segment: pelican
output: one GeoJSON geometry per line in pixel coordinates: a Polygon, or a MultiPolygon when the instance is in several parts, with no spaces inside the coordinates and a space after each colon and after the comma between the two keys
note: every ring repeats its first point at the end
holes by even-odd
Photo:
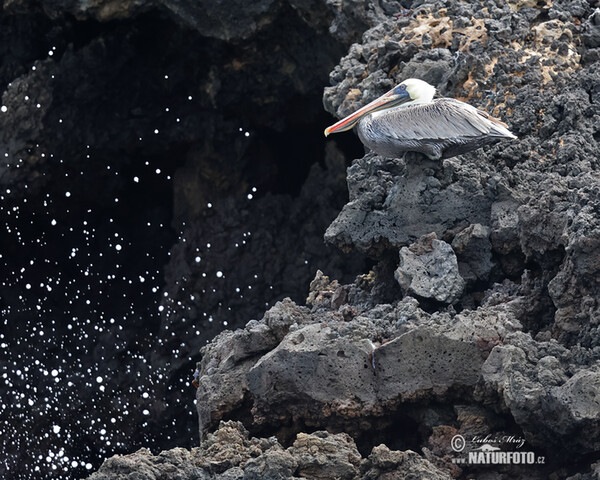
{"type": "Polygon", "coordinates": [[[380,97],[333,125],[325,129],[325,136],[349,130],[358,124],[358,135],[363,144],[377,154],[388,157],[399,157],[408,152],[419,152],[434,160],[453,157],[503,139],[516,139],[503,122],[472,106],[456,99],[444,98],[433,99],[436,89],[420,79],[407,79],[380,97]]]}

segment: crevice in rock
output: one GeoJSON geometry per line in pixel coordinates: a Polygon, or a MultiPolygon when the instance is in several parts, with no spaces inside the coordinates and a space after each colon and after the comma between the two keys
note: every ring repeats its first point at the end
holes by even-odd
{"type": "MultiPolygon", "coordinates": [[[[234,409],[225,412],[220,421],[229,421],[229,420],[241,422],[248,430],[252,436],[260,437],[269,436],[262,433],[260,429],[254,429],[252,426],[253,419],[252,415],[253,397],[249,391],[245,391],[242,402],[234,409]]],[[[219,426],[215,425],[208,430],[212,431],[219,426]]]]}
{"type": "Polygon", "coordinates": [[[531,26],[534,27],[549,20],[550,18],[549,13],[549,9],[543,7],[547,6],[544,0],[540,0],[537,2],[539,8],[538,12],[539,12],[537,16],[531,20],[531,26]]]}
{"type": "MultiPolygon", "coordinates": [[[[312,419],[305,415],[271,418],[267,424],[254,424],[251,411],[252,405],[251,395],[245,394],[243,405],[224,415],[223,420],[240,420],[253,437],[265,437],[275,436],[284,448],[291,446],[299,433],[311,433],[322,430],[332,433],[347,433],[353,437],[359,451],[366,458],[374,447],[383,444],[392,450],[411,450],[422,453],[422,448],[428,446],[429,439],[435,427],[448,426],[457,430],[461,428],[461,422],[476,422],[470,427],[465,427],[469,433],[493,435],[497,432],[518,437],[522,435],[522,431],[508,412],[496,412],[474,400],[472,390],[457,385],[444,394],[443,398],[402,402],[393,407],[387,406],[385,415],[365,415],[361,417],[344,417],[336,415],[312,419]],[[469,420],[461,417],[457,411],[474,409],[473,419],[469,420]],[[482,430],[470,431],[474,427],[482,430]]],[[[276,407],[275,411],[282,411],[282,407],[276,407]]],[[[450,443],[447,447],[450,452],[450,443]]]]}
{"type": "Polygon", "coordinates": [[[408,414],[402,414],[383,418],[371,418],[370,421],[372,428],[364,431],[354,437],[358,449],[363,457],[367,457],[371,452],[374,447],[383,444],[392,450],[411,450],[419,452],[425,441],[420,430],[418,422],[408,414]]]}
{"type": "Polygon", "coordinates": [[[403,296],[400,286],[393,276],[399,262],[397,250],[385,250],[373,269],[375,273],[375,280],[372,294],[378,303],[392,303],[404,297],[403,296]]]}
{"type": "MultiPolygon", "coordinates": [[[[419,307],[424,311],[430,314],[448,309],[449,305],[446,303],[436,300],[432,298],[426,298],[415,294],[409,295],[413,297],[419,302],[419,307]]],[[[462,303],[464,296],[456,303],[452,304],[452,308],[458,313],[465,308],[462,303]]]]}
{"type": "Polygon", "coordinates": [[[512,252],[506,255],[497,254],[497,253],[493,251],[493,257],[498,263],[502,271],[501,275],[498,275],[497,280],[501,280],[505,278],[515,281],[519,281],[526,267],[525,265],[526,261],[525,256],[522,252],[518,251],[512,252]]]}
{"type": "Polygon", "coordinates": [[[524,263],[524,268],[532,272],[535,277],[542,277],[550,279],[557,273],[564,259],[566,253],[564,247],[560,246],[555,249],[549,250],[541,254],[534,254],[524,263]]]}
{"type": "Polygon", "coordinates": [[[493,283],[491,280],[477,280],[467,286],[463,295],[459,301],[455,306],[456,311],[459,312],[464,309],[475,309],[480,306],[485,296],[487,291],[493,283]]]}
{"type": "Polygon", "coordinates": [[[547,452],[546,458],[551,466],[553,465],[562,468],[565,472],[565,478],[573,476],[574,479],[581,475],[580,472],[592,469],[594,464],[597,464],[600,459],[600,453],[591,453],[575,459],[571,458],[567,461],[559,456],[554,455],[555,452],[547,452]]]}

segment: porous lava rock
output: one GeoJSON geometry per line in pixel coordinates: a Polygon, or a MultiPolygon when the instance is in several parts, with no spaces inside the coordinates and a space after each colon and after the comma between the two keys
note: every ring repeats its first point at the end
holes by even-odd
{"type": "Polygon", "coordinates": [[[492,245],[489,239],[491,231],[489,227],[485,227],[479,224],[473,224],[457,233],[452,243],[452,247],[458,258],[458,266],[461,277],[467,281],[484,281],[488,280],[494,265],[492,259],[492,245]]]}
{"type": "MultiPolygon", "coordinates": [[[[331,86],[324,91],[324,106],[339,119],[381,94],[403,79],[416,76],[436,85],[442,95],[460,98],[505,120],[520,138],[437,163],[410,154],[401,159],[379,157],[371,153],[354,161],[348,172],[349,201],[326,232],[325,240],[347,251],[361,251],[379,261],[376,270],[345,285],[317,273],[308,297],[309,309],[288,301],[279,303],[252,327],[263,332],[273,314],[286,319],[275,347],[232,364],[210,354],[222,341],[219,337],[203,351],[198,399],[201,432],[209,432],[230,415],[241,418],[252,431],[275,433],[286,442],[298,431],[321,428],[354,436],[361,451],[375,447],[373,430],[389,444],[414,442],[427,458],[456,478],[476,473],[514,478],[583,477],[596,469],[592,460],[598,451],[597,371],[598,259],[598,168],[598,104],[596,43],[597,12],[588,2],[543,4],[515,3],[480,8],[468,3],[436,2],[391,15],[376,11],[377,22],[331,73],[331,86]],[[467,281],[451,296],[456,305],[448,307],[433,303],[421,294],[406,298],[390,287],[384,303],[381,296],[399,263],[393,252],[414,250],[431,233],[456,256],[452,273],[440,276],[448,286],[460,271],[467,281]],[[457,434],[466,440],[466,452],[480,449],[482,435],[518,441],[534,454],[537,466],[478,467],[456,461],[457,451],[449,447],[457,434]],[[551,453],[558,448],[568,453],[568,464],[551,453]],[[390,434],[399,425],[417,436],[390,434]],[[220,372],[230,372],[238,378],[233,387],[220,372]],[[229,405],[211,404],[213,397],[230,398],[229,405]],[[214,393],[214,388],[237,391],[234,397],[214,393]]],[[[402,262],[397,276],[406,280],[402,262]]],[[[435,288],[425,289],[433,299],[435,288]]]]}
{"type": "Polygon", "coordinates": [[[528,306],[521,296],[457,313],[452,310],[425,313],[414,298],[407,297],[392,304],[368,304],[363,296],[375,283],[360,277],[354,284],[342,286],[319,273],[311,285],[312,309],[287,300],[277,304],[259,321],[251,321],[245,329],[221,334],[203,350],[197,399],[201,433],[206,437],[224,418],[240,418],[251,431],[277,435],[281,442],[290,443],[297,433],[312,428],[351,434],[361,451],[370,452],[380,441],[403,448],[418,446],[429,460],[454,476],[468,473],[469,467],[453,461],[458,453],[451,448],[451,438],[461,434],[472,452],[482,445],[480,438],[506,438],[550,461],[526,471],[515,465],[508,467],[514,478],[541,478],[564,467],[550,456],[554,448],[563,448],[577,464],[585,465],[585,457],[598,449],[597,376],[598,352],[580,347],[569,349],[555,340],[534,340],[518,320],[528,306]],[[345,290],[344,301],[339,300],[339,289],[345,290]],[[399,423],[413,426],[399,431],[399,423]]]}
{"type": "MultiPolygon", "coordinates": [[[[226,70],[205,69],[199,78],[201,105],[234,113],[241,91],[263,91],[265,77],[282,96],[318,88],[319,74],[345,42],[355,41],[332,71],[322,99],[326,110],[340,119],[405,79],[416,76],[436,86],[441,95],[461,99],[506,121],[517,138],[436,163],[415,155],[389,159],[369,153],[354,160],[347,173],[348,200],[326,230],[325,241],[341,250],[370,256],[377,264],[351,281],[341,279],[334,262],[316,275],[305,303],[296,296],[270,305],[265,314],[231,314],[246,326],[221,332],[201,350],[196,398],[201,442],[198,453],[173,451],[153,456],[144,451],[126,459],[111,459],[97,475],[119,479],[119,461],[135,479],[137,455],[143,466],[189,476],[189,461],[198,469],[191,475],[226,478],[299,477],[334,478],[594,478],[600,446],[599,376],[600,221],[600,115],[599,11],[593,1],[423,2],[261,2],[224,13],[225,2],[212,2],[200,21],[192,4],[183,1],[160,4],[212,39],[209,46],[232,41],[234,54],[225,48],[226,70]],[[399,264],[398,251],[410,252],[424,235],[434,235],[445,259],[456,256],[441,277],[447,292],[436,298],[437,285],[399,288],[394,276],[399,264]],[[293,34],[280,48],[267,74],[241,60],[249,55],[264,66],[271,25],[292,12],[292,26],[313,29],[331,48],[319,49],[293,34]],[[531,454],[534,464],[473,464],[467,455],[498,451],[531,454]],[[325,62],[305,62],[316,51],[325,62]],[[241,26],[236,14],[243,13],[249,21],[241,26]],[[209,20],[219,15],[225,24],[209,20]]],[[[213,272],[228,281],[234,267],[204,266],[200,249],[219,245],[220,258],[243,262],[275,245],[275,266],[295,233],[301,237],[329,222],[330,208],[318,222],[304,220],[307,210],[281,208],[294,221],[278,222],[277,239],[261,238],[261,245],[238,253],[226,246],[240,232],[238,218],[259,219],[285,200],[264,196],[248,214],[237,200],[257,177],[240,175],[250,145],[222,134],[223,126],[235,127],[225,113],[212,111],[199,125],[208,133],[188,151],[177,181],[176,214],[186,235],[172,253],[160,336],[188,337],[187,322],[207,301],[202,273],[213,272]],[[214,203],[222,216],[209,231],[232,230],[207,241],[202,232],[214,203]],[[221,162],[212,145],[222,146],[234,163],[221,162]]],[[[258,125],[273,129],[295,124],[263,95],[248,95],[241,104],[263,112],[258,125]]],[[[41,104],[40,110],[9,104],[22,119],[11,126],[38,132],[51,107],[41,104]]],[[[311,208],[326,209],[313,193],[328,187],[316,165],[301,196],[311,208]]],[[[14,84],[6,102],[50,71],[44,64],[14,84]]],[[[341,177],[339,153],[330,148],[325,168],[341,177]]],[[[261,154],[256,164],[267,170],[277,164],[261,154]]],[[[318,248],[317,262],[329,262],[327,250],[318,248]]],[[[55,92],[45,87],[39,93],[49,99],[55,92]]],[[[177,340],[168,338],[163,344],[168,352],[177,340]]],[[[12,170],[16,179],[33,169],[12,170]]],[[[272,277],[278,284],[294,272],[272,277]]],[[[206,339],[199,332],[193,348],[206,339]]]]}
{"type": "Polygon", "coordinates": [[[321,430],[310,434],[300,433],[292,445],[284,449],[276,438],[252,438],[240,422],[221,422],[218,429],[208,437],[201,447],[188,450],[179,448],[153,455],[146,449],[124,456],[115,456],[105,461],[99,471],[89,476],[87,480],[133,480],[139,478],[154,480],[173,478],[184,480],[211,480],[216,479],[261,480],[265,479],[282,480],[306,478],[328,480],[349,480],[387,478],[419,478],[425,480],[448,480],[452,478],[412,451],[392,451],[384,445],[377,446],[367,458],[362,457],[351,437],[346,434],[332,434],[321,430]]]}
{"type": "Polygon", "coordinates": [[[412,244],[408,247],[401,247],[400,252],[400,262],[395,274],[396,279],[405,293],[431,299],[449,304],[455,302],[461,295],[466,283],[460,274],[456,255],[450,245],[437,239],[435,233],[421,237],[418,242],[412,244]]]}
{"type": "Polygon", "coordinates": [[[491,253],[473,262],[483,269],[478,275],[463,262],[462,271],[471,278],[463,299],[465,305],[478,304],[489,280],[515,279],[526,271],[542,284],[544,292],[536,302],[540,308],[554,316],[550,329],[553,337],[568,345],[582,344],[595,346],[599,291],[597,256],[589,253],[598,248],[599,227],[597,217],[600,184],[598,180],[599,92],[597,86],[598,64],[594,54],[596,50],[597,12],[589,2],[540,4],[512,3],[481,9],[470,3],[437,2],[413,6],[410,16],[382,16],[378,24],[365,33],[361,42],[354,44],[329,77],[333,86],[324,89],[324,108],[341,118],[406,78],[418,77],[436,86],[440,95],[462,99],[505,120],[519,140],[504,142],[441,162],[413,158],[391,159],[370,155],[355,161],[348,171],[349,201],[326,232],[326,240],[347,251],[357,249],[389,263],[389,251],[410,245],[423,235],[434,231],[438,238],[458,246],[470,225],[480,225],[482,239],[490,228],[491,253]]]}

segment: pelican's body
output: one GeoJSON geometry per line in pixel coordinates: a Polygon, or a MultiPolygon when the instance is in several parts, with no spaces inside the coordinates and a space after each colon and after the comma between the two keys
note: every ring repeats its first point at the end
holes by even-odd
{"type": "Polygon", "coordinates": [[[478,148],[502,139],[516,139],[505,124],[484,112],[458,100],[446,98],[433,99],[435,88],[425,82],[415,79],[408,79],[371,103],[325,130],[325,135],[350,129],[358,124],[358,134],[363,144],[379,155],[398,158],[407,152],[419,152],[433,159],[449,158],[478,148]]]}

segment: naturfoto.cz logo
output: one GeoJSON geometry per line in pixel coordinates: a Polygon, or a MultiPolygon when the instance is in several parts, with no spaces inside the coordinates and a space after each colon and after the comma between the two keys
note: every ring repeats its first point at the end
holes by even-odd
{"type": "Polygon", "coordinates": [[[476,465],[521,465],[545,464],[545,457],[537,455],[531,451],[504,451],[500,447],[492,445],[492,443],[508,445],[515,448],[520,448],[524,445],[525,440],[521,438],[512,436],[494,437],[489,435],[485,437],[475,436],[469,442],[461,435],[455,435],[451,441],[451,447],[455,452],[460,453],[464,452],[467,457],[460,457],[451,459],[455,464],[476,465]],[[477,447],[465,452],[468,443],[471,445],[480,445],[477,447]]]}

